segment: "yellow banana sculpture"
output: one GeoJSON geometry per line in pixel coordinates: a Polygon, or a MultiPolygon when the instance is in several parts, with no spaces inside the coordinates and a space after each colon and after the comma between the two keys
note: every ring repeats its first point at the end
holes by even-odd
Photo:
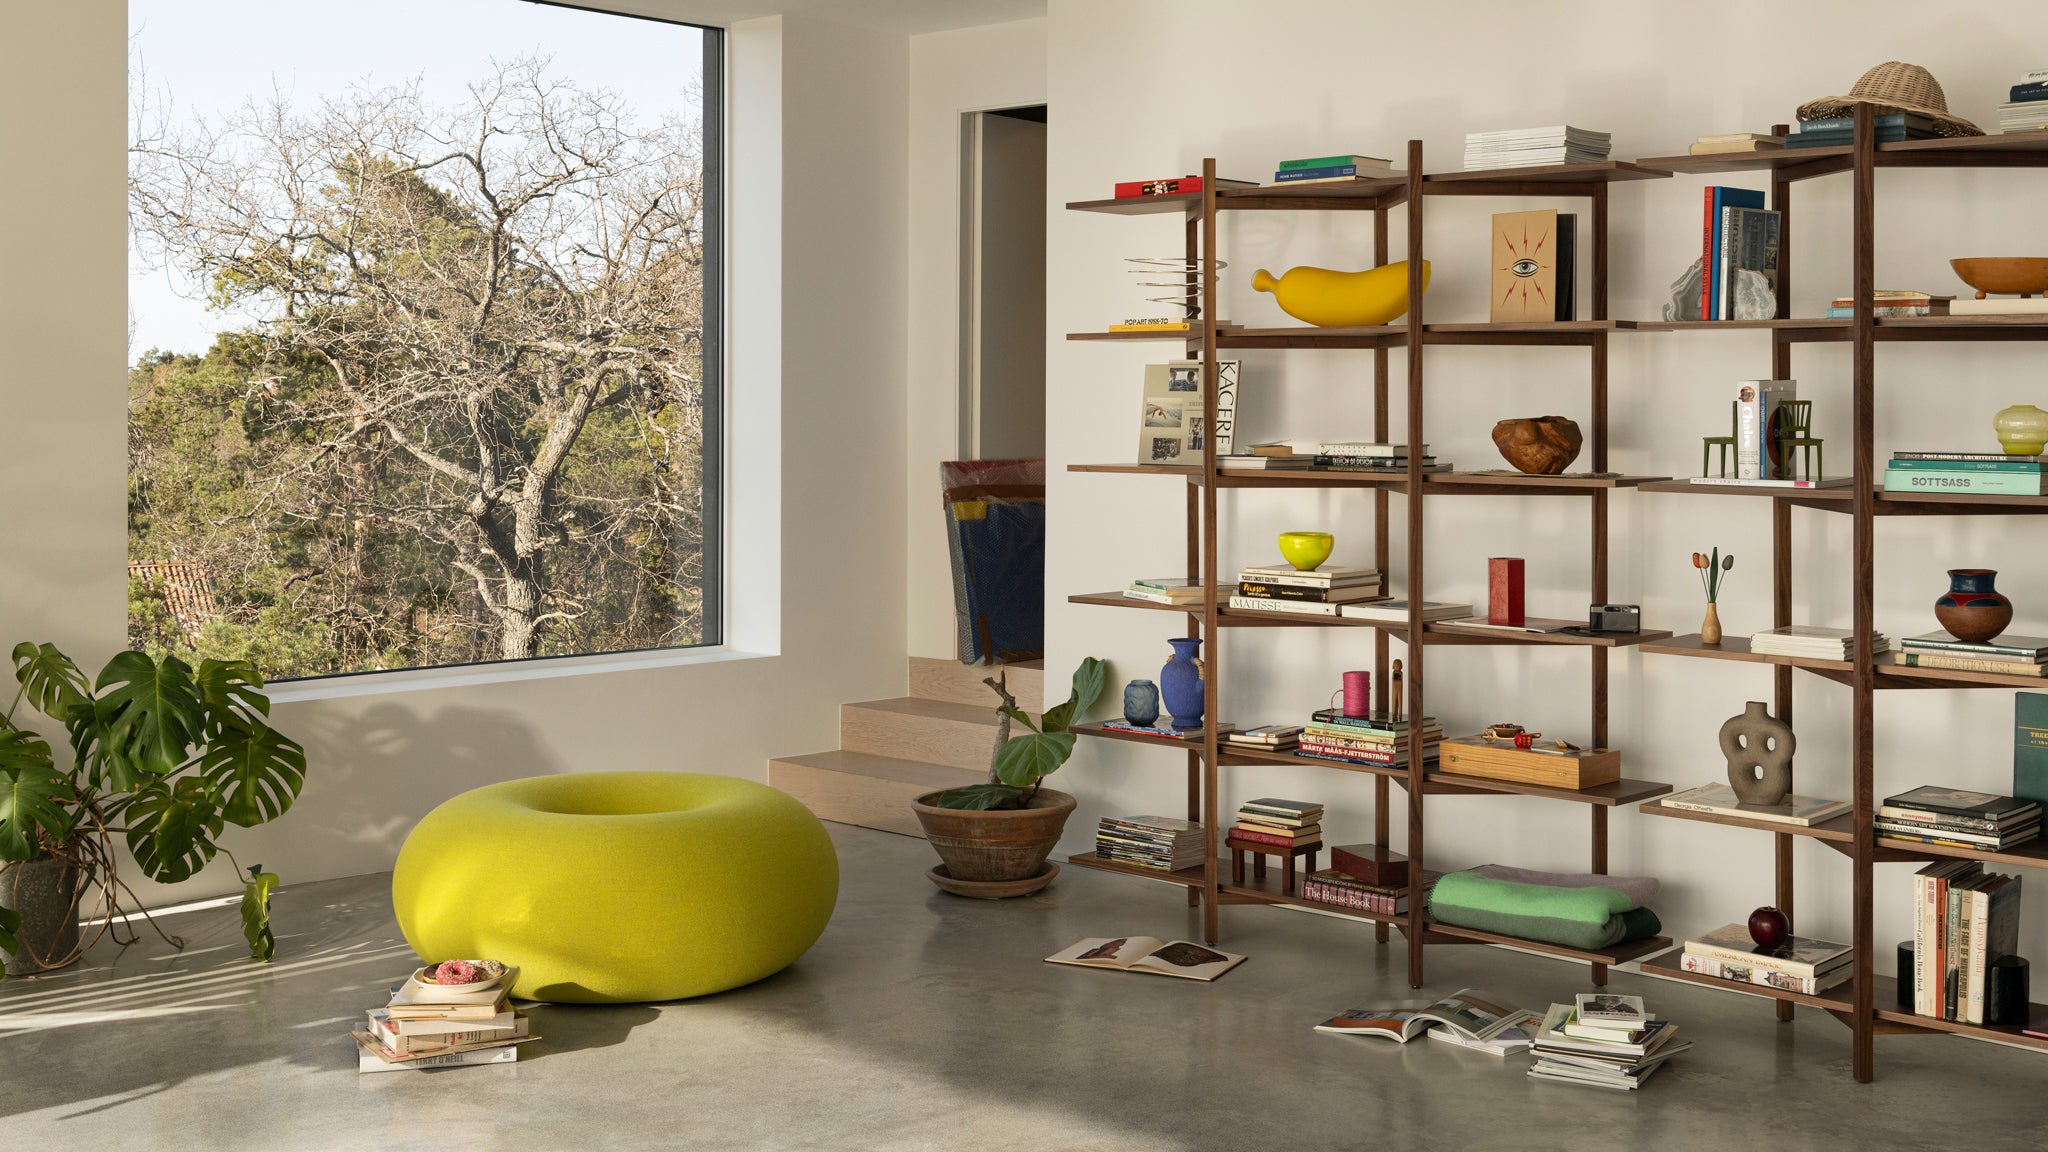
{"type": "MultiPolygon", "coordinates": [[[[1282,311],[1311,325],[1331,327],[1385,325],[1405,313],[1409,306],[1406,260],[1358,272],[1344,272],[1308,266],[1295,267],[1277,278],[1262,268],[1253,277],[1254,289],[1273,293],[1282,311]]],[[[1430,263],[1422,262],[1421,284],[1426,292],[1430,279],[1430,263]]]]}

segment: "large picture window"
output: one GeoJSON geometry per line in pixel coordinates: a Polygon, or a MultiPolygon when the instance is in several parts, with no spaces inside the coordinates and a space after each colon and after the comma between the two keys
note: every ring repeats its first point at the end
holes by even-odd
{"type": "Polygon", "coordinates": [[[511,0],[358,0],[341,8],[242,0],[130,0],[133,141],[130,160],[129,633],[137,648],[249,660],[284,678],[718,643],[719,34],[714,30],[511,0]]]}

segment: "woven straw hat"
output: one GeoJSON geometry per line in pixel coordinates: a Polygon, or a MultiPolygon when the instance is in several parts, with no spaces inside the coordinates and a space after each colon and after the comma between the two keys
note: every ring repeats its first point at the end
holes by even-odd
{"type": "Polygon", "coordinates": [[[1890,61],[1871,68],[1859,79],[1846,96],[1817,99],[1801,105],[1796,112],[1801,121],[1850,115],[1854,104],[1865,103],[1873,105],[1875,114],[1902,112],[1926,115],[1934,121],[1936,133],[1943,136],[1973,136],[1985,134],[1972,123],[1949,114],[1944,90],[1928,70],[1916,65],[1890,61]]]}

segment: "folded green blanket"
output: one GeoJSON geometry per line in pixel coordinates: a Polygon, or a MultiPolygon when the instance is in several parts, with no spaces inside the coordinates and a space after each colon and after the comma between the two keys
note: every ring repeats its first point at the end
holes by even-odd
{"type": "Polygon", "coordinates": [[[1611,915],[1598,925],[1575,920],[1467,907],[1443,902],[1440,897],[1432,896],[1430,908],[1431,917],[1440,922],[1492,933],[1587,950],[1595,950],[1656,935],[1661,931],[1661,923],[1653,912],[1646,908],[1636,908],[1611,915]]]}
{"type": "Polygon", "coordinates": [[[1486,912],[1574,922],[1597,927],[1606,924],[1610,918],[1635,907],[1635,900],[1619,890],[1597,887],[1559,887],[1508,881],[1471,872],[1453,872],[1440,877],[1431,896],[1432,905],[1441,904],[1486,912]]]}

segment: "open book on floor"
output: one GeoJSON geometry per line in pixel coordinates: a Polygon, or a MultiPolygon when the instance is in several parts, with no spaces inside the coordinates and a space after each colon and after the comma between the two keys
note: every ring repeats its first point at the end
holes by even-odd
{"type": "Polygon", "coordinates": [[[1506,1004],[1500,997],[1475,989],[1464,989],[1434,1001],[1407,1001],[1388,1006],[1348,1010],[1314,1027],[1321,1032],[1378,1036],[1405,1043],[1433,1027],[1447,1028],[1459,1041],[1486,1041],[1526,1021],[1532,1014],[1506,1004]]]}
{"type": "Polygon", "coordinates": [[[1149,973],[1211,982],[1244,960],[1245,956],[1222,952],[1188,941],[1167,941],[1147,936],[1085,939],[1045,959],[1049,963],[1063,964],[1149,973]]]}

